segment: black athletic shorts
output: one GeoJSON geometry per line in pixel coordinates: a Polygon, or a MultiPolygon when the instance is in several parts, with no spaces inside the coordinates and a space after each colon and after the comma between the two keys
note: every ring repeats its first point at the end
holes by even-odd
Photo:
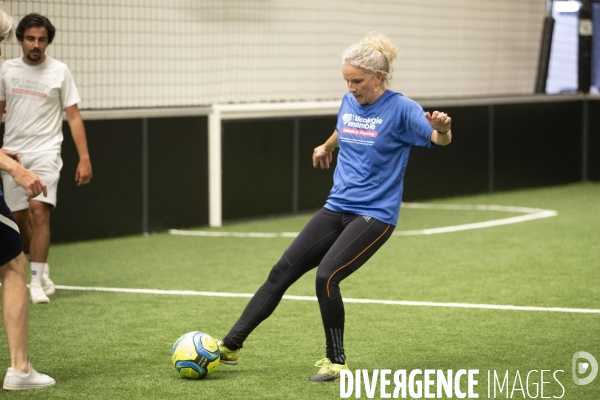
{"type": "Polygon", "coordinates": [[[4,265],[18,256],[22,251],[22,246],[19,231],[11,212],[6,204],[2,195],[0,195],[0,266],[4,265]]]}

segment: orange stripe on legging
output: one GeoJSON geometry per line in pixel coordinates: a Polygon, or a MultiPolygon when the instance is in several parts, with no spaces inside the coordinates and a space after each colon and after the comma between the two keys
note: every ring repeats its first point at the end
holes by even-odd
{"type": "Polygon", "coordinates": [[[328,299],[330,296],[330,289],[329,291],[330,282],[333,276],[338,272],[352,263],[381,238],[389,229],[390,225],[388,225],[388,226],[384,232],[373,242],[368,246],[360,253],[353,259],[349,262],[336,270],[330,277],[328,280],[327,285],[327,289],[328,299]]]}

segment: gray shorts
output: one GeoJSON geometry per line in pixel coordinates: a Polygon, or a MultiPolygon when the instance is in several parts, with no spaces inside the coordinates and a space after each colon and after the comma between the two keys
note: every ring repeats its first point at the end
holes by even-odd
{"type": "MultiPolygon", "coordinates": [[[[43,152],[41,153],[35,153],[21,154],[21,164],[26,168],[38,175],[46,183],[48,194],[46,197],[42,194],[33,199],[35,200],[49,204],[55,209],[57,201],[57,190],[60,174],[63,164],[60,153],[54,152],[43,152]]],[[[24,210],[29,208],[26,191],[14,181],[11,175],[2,170],[2,176],[4,196],[6,203],[12,212],[24,210]]]]}

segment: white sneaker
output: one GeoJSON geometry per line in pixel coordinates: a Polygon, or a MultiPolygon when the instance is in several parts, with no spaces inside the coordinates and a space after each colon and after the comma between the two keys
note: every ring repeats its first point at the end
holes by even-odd
{"type": "Polygon", "coordinates": [[[45,295],[49,296],[54,294],[55,292],[55,286],[53,282],[49,277],[49,267],[47,263],[46,262],[42,278],[42,288],[45,294],[45,295]]]}
{"type": "Polygon", "coordinates": [[[55,385],[55,380],[47,375],[38,373],[29,362],[28,367],[28,371],[25,373],[9,367],[4,380],[3,389],[8,390],[19,390],[41,388],[49,387],[55,385]]]}
{"type": "Polygon", "coordinates": [[[40,285],[31,283],[33,284],[30,284],[30,293],[32,301],[32,303],[36,304],[39,303],[49,303],[50,301],[49,299],[44,292],[44,291],[40,285]]]}

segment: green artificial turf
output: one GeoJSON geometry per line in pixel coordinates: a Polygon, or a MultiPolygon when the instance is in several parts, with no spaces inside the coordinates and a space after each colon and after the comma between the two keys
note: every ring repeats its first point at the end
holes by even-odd
{"type": "MultiPolygon", "coordinates": [[[[324,336],[316,301],[283,300],[273,315],[255,330],[246,343],[238,366],[222,365],[204,381],[182,379],[171,365],[170,352],[174,341],[187,331],[202,330],[216,337],[223,337],[246,305],[248,298],[58,290],[48,305],[30,305],[29,355],[35,368],[57,379],[55,388],[20,392],[1,392],[2,398],[137,399],[213,398],[232,399],[339,399],[340,383],[310,384],[307,379],[318,370],[312,365],[324,356],[324,336]]],[[[395,236],[364,266],[340,285],[345,298],[428,302],[600,309],[600,184],[586,183],[556,187],[436,200],[432,204],[489,204],[557,210],[559,216],[510,225],[434,235],[395,236]]],[[[511,391],[518,370],[524,384],[528,371],[554,370],[565,392],[550,373],[544,376],[544,397],[579,400],[600,399],[600,376],[588,386],[575,385],[570,374],[573,353],[586,350],[600,360],[600,313],[581,313],[347,303],[345,348],[351,370],[440,370],[479,369],[478,398],[488,398],[488,370],[503,376],[508,371],[511,391]]],[[[293,238],[192,237],[157,233],[146,236],[135,236],[51,246],[49,262],[55,284],[65,286],[103,287],[253,294],[293,238]]],[[[520,214],[488,211],[419,210],[403,208],[397,231],[450,226],[515,216],[520,214]]],[[[217,229],[197,227],[201,230],[240,232],[299,232],[311,215],[241,223],[217,229]]],[[[310,272],[288,290],[289,295],[314,296],[314,272],[310,272]]],[[[10,365],[5,336],[0,336],[0,365],[10,365]]],[[[541,381],[540,373],[532,373],[528,386],[532,395],[541,381]]],[[[527,398],[517,389],[511,398],[527,398]]],[[[495,398],[507,398],[506,389],[495,398]]],[[[381,398],[378,386],[374,398],[381,398]]]]}

